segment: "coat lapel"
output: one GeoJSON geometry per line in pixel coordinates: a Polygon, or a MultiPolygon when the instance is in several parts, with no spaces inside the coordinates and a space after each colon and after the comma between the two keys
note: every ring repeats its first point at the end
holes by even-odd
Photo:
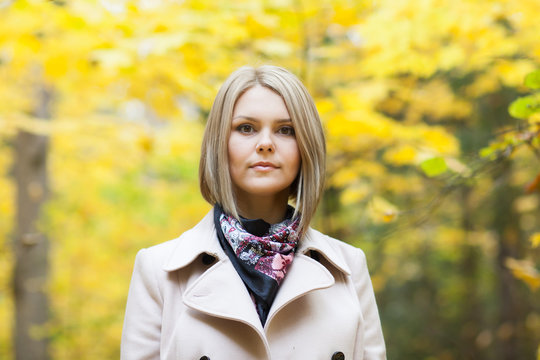
{"type": "Polygon", "coordinates": [[[331,287],[335,283],[335,279],[328,269],[319,262],[306,255],[312,250],[316,251],[325,257],[328,261],[340,271],[348,275],[350,274],[350,270],[346,264],[342,256],[339,256],[331,246],[329,246],[327,241],[323,241],[322,234],[310,228],[300,243],[297,253],[278,292],[270,310],[267,322],[265,326],[267,328],[275,314],[292,301],[310,292],[331,287]]]}
{"type": "Polygon", "coordinates": [[[265,327],[269,325],[276,313],[292,301],[312,291],[327,288],[334,284],[334,278],[324,266],[307,256],[302,254],[297,254],[293,261],[270,309],[267,321],[265,327]]]}
{"type": "Polygon", "coordinates": [[[206,253],[215,257],[219,260],[207,270],[192,284],[184,292],[183,301],[185,305],[193,309],[210,315],[242,322],[247,324],[253,328],[262,336],[263,328],[248,291],[232,264],[218,242],[213,220],[213,209],[195,227],[182,235],[176,247],[172,252],[170,257],[162,269],[169,272],[181,269],[190,264],[202,253],[206,253]]]}
{"type": "Polygon", "coordinates": [[[217,241],[215,229],[213,223],[213,210],[211,210],[196,226],[182,234],[179,238],[175,240],[178,243],[161,269],[168,272],[175,271],[184,267],[191,263],[202,253],[206,253],[220,259],[227,257],[217,241]]]}
{"type": "Polygon", "coordinates": [[[187,306],[210,315],[242,322],[252,327],[262,336],[263,330],[261,322],[256,312],[254,304],[244,284],[229,260],[230,259],[224,258],[209,269],[187,289],[184,295],[184,302],[187,306]]]}

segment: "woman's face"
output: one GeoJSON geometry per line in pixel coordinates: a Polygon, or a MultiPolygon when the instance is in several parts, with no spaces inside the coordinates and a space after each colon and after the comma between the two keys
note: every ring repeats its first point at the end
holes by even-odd
{"type": "Polygon", "coordinates": [[[301,160],[293,126],[287,109],[282,97],[266,87],[256,86],[246,91],[237,101],[233,111],[230,136],[228,142],[228,148],[229,168],[236,195],[239,201],[245,200],[249,197],[270,196],[288,198],[290,186],[298,174],[301,160]]]}

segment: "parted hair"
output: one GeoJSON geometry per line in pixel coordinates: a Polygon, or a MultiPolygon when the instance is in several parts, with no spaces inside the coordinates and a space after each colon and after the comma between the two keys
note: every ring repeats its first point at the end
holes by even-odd
{"type": "Polygon", "coordinates": [[[284,101],[292,121],[301,158],[301,164],[299,174],[291,186],[289,199],[295,202],[295,216],[300,216],[299,233],[305,233],[314,214],[324,189],[326,150],[325,136],[320,118],[313,100],[305,87],[296,76],[284,68],[268,65],[255,68],[247,66],[241,67],[230,75],[218,91],[208,117],[202,143],[199,171],[199,180],[201,192],[205,200],[212,204],[219,203],[225,212],[239,219],[234,191],[228,164],[228,144],[234,107],[239,97],[249,89],[257,85],[268,88],[281,96],[284,101]]]}

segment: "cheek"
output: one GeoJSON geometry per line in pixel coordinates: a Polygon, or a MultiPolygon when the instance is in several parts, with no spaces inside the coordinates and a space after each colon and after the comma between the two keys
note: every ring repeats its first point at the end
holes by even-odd
{"type": "Polygon", "coordinates": [[[229,166],[234,165],[237,160],[239,153],[239,149],[237,140],[236,142],[233,135],[229,138],[228,145],[228,158],[229,166]]]}
{"type": "Polygon", "coordinates": [[[243,139],[238,137],[233,134],[229,137],[228,146],[228,162],[229,170],[232,176],[237,175],[243,171],[245,167],[249,157],[249,144],[243,139]]]}
{"type": "Polygon", "coordinates": [[[287,161],[287,171],[285,175],[287,179],[287,181],[294,182],[294,179],[296,179],[300,171],[301,167],[301,157],[297,146],[292,146],[287,149],[286,157],[287,161]]]}
{"type": "Polygon", "coordinates": [[[297,145],[295,143],[295,145],[291,150],[290,155],[291,153],[291,165],[295,168],[297,172],[300,170],[301,161],[301,157],[300,152],[297,145]]]}

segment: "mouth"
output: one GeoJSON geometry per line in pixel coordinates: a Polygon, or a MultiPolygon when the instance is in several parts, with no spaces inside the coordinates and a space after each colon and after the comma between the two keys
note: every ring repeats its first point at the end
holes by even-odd
{"type": "Polygon", "coordinates": [[[270,162],[257,162],[252,165],[251,168],[258,170],[268,170],[277,169],[278,167],[278,166],[270,162]]]}

